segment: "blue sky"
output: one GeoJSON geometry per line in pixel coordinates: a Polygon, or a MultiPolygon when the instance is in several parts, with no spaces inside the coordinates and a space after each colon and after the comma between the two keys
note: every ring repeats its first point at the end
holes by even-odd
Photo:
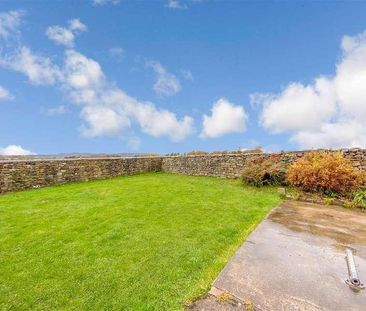
{"type": "Polygon", "coordinates": [[[0,1],[0,154],[33,152],[39,154],[71,152],[113,153],[118,152],[183,152],[191,150],[231,150],[260,146],[269,151],[309,148],[366,147],[366,2],[328,1],[265,1],[261,2],[229,1],[126,1],[89,0],[81,1],[0,1]]]}

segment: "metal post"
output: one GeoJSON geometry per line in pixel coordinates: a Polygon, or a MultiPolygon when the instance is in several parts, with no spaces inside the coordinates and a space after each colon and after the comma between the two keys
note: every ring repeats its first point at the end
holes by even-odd
{"type": "Polygon", "coordinates": [[[352,250],[347,248],[346,251],[346,258],[349,274],[349,278],[350,279],[346,280],[346,284],[350,286],[351,288],[359,290],[360,289],[364,289],[364,287],[359,278],[357,273],[356,266],[355,264],[353,255],[352,250]]]}

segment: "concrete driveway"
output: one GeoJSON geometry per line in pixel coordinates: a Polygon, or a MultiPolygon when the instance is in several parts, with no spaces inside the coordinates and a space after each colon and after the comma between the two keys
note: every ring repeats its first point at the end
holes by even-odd
{"type": "Polygon", "coordinates": [[[280,310],[366,310],[366,289],[357,292],[348,287],[345,282],[348,277],[348,270],[345,258],[345,249],[349,248],[353,250],[354,257],[360,279],[366,284],[366,213],[356,210],[351,210],[339,207],[313,204],[294,201],[286,201],[272,211],[268,216],[256,229],[236,253],[215,281],[211,292],[215,294],[222,291],[227,292],[243,301],[252,301],[256,309],[273,311],[280,310]]]}

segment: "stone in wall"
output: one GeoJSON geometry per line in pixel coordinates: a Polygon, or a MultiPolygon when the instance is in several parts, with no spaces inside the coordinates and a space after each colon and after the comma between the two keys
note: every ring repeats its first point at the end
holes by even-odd
{"type": "MultiPolygon", "coordinates": [[[[280,161],[286,166],[310,151],[290,151],[292,152],[270,153],[246,154],[215,154],[183,156],[178,156],[164,157],[162,161],[162,171],[191,175],[202,176],[211,176],[233,178],[239,178],[243,169],[246,165],[250,165],[251,160],[260,159],[270,159],[274,161],[280,161]]],[[[355,149],[327,150],[331,152],[342,152],[344,157],[350,160],[355,168],[366,172],[366,149],[353,148],[355,149]]]]}
{"type": "MultiPolygon", "coordinates": [[[[269,159],[273,161],[279,161],[287,165],[304,155],[307,151],[295,151],[293,152],[246,154],[217,154],[182,156],[152,157],[115,158],[111,157],[105,158],[63,159],[36,160],[0,161],[0,193],[36,188],[50,185],[59,184],[97,179],[104,179],[117,176],[130,175],[145,172],[160,171],[199,176],[211,176],[231,178],[239,178],[244,167],[254,160],[269,159]]],[[[338,150],[358,169],[366,172],[366,149],[356,149],[346,149],[338,150]]]]}
{"type": "Polygon", "coordinates": [[[42,187],[57,184],[72,182],[86,181],[96,179],[104,179],[113,177],[161,170],[161,165],[162,159],[159,157],[132,157],[130,158],[99,158],[93,159],[89,158],[85,159],[39,160],[1,161],[0,162],[0,193],[10,192],[42,187]]]}

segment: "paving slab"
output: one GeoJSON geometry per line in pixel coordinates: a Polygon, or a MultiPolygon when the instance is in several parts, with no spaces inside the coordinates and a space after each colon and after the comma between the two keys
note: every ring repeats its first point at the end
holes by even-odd
{"type": "Polygon", "coordinates": [[[227,292],[243,301],[252,301],[256,309],[273,311],[280,310],[366,310],[366,290],[354,291],[346,285],[345,281],[348,277],[348,270],[345,255],[346,248],[350,248],[353,252],[359,276],[362,282],[366,283],[366,213],[334,206],[327,206],[296,201],[285,201],[271,212],[267,217],[252,233],[228,263],[213,284],[213,289],[227,292]]]}

